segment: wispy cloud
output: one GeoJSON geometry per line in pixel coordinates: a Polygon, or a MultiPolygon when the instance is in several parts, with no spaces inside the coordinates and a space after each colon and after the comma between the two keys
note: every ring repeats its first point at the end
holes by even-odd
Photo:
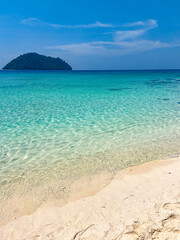
{"type": "Polygon", "coordinates": [[[49,46],[45,49],[57,49],[63,52],[68,54],[81,55],[95,55],[99,54],[104,55],[121,55],[128,54],[134,52],[141,52],[161,48],[167,48],[171,47],[180,46],[180,42],[176,41],[177,42],[163,42],[159,40],[149,40],[145,38],[145,34],[149,31],[158,27],[157,20],[152,19],[145,21],[141,21],[130,23],[123,25],[123,30],[117,30],[109,33],[113,36],[111,41],[95,41],[83,43],[77,43],[79,44],[74,43],[66,45],[49,46]],[[128,30],[132,27],[133,29],[128,30]]]}
{"type": "Polygon", "coordinates": [[[88,24],[72,25],[68,25],[56,24],[44,22],[36,18],[32,17],[33,18],[24,19],[21,23],[26,25],[33,26],[47,26],[58,30],[62,28],[73,29],[78,29],[103,28],[107,28],[105,34],[111,34],[111,41],[104,41],[103,39],[99,41],[86,42],[78,43],[67,44],[63,45],[47,46],[46,49],[56,49],[66,54],[70,55],[74,54],[75,55],[107,55],[107,56],[112,55],[120,55],[129,54],[135,52],[141,52],[161,48],[167,48],[180,46],[180,41],[172,42],[163,42],[159,40],[150,40],[145,37],[148,32],[158,27],[157,20],[151,19],[144,21],[138,21],[130,23],[124,24],[120,24],[102,23],[98,21],[94,23],[88,24]],[[109,27],[109,33],[107,30],[109,27]]]}
{"type": "Polygon", "coordinates": [[[116,31],[114,34],[114,38],[115,42],[117,42],[128,39],[132,39],[142,36],[144,34],[144,30],[133,30],[131,31],[116,31]]]}
{"type": "Polygon", "coordinates": [[[153,41],[142,39],[138,39],[140,40],[128,41],[120,41],[104,42],[98,41],[100,42],[93,42],[74,44],[63,45],[53,46],[49,46],[45,48],[48,49],[54,49],[59,50],[66,53],[76,55],[99,55],[97,54],[106,55],[114,55],[118,56],[128,54],[134,52],[141,52],[154,49],[161,48],[165,48],[175,46],[179,46],[180,44],[180,43],[166,43],[158,41],[153,41]]]}
{"type": "Polygon", "coordinates": [[[87,55],[102,54],[102,52],[106,53],[108,49],[105,49],[107,48],[103,46],[103,44],[89,42],[90,43],[84,43],[74,44],[64,45],[54,46],[46,47],[46,49],[57,49],[67,53],[69,53],[77,55],[87,55]]]}
{"type": "Polygon", "coordinates": [[[38,23],[40,21],[36,18],[26,18],[28,19],[24,19],[20,22],[23,24],[33,26],[33,25],[38,23]]]}
{"type": "Polygon", "coordinates": [[[94,23],[88,24],[72,25],[55,24],[53,23],[44,22],[36,18],[29,18],[22,20],[21,23],[26,25],[33,26],[38,26],[36,25],[43,26],[48,26],[56,29],[65,28],[73,29],[88,28],[114,28],[115,26],[116,25],[106,23],[102,23],[98,21],[94,23]]]}
{"type": "Polygon", "coordinates": [[[145,21],[141,21],[130,23],[123,25],[125,28],[128,27],[132,27],[141,26],[141,28],[139,29],[130,30],[116,31],[114,36],[114,40],[117,41],[121,41],[127,39],[133,39],[139,37],[143,35],[148,31],[150,30],[158,27],[157,21],[153,19],[152,19],[145,21]]]}
{"type": "Polygon", "coordinates": [[[138,21],[130,23],[125,24],[122,26],[127,27],[129,27],[142,26],[146,28],[147,29],[152,29],[158,27],[157,20],[153,19],[150,19],[146,21],[138,21]]]}
{"type": "Polygon", "coordinates": [[[74,29],[83,28],[94,28],[98,27],[105,28],[114,28],[115,26],[111,24],[107,24],[103,23],[97,21],[97,22],[91,24],[77,25],[69,25],[53,24],[48,24],[48,25],[57,29],[62,28],[70,28],[74,29]]]}

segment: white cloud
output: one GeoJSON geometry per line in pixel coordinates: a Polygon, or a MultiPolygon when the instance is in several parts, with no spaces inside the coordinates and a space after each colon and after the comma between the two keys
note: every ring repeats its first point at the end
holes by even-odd
{"type": "Polygon", "coordinates": [[[136,22],[124,24],[123,26],[126,27],[141,26],[145,25],[144,24],[144,22],[142,21],[136,21],[136,22]]]}
{"type": "Polygon", "coordinates": [[[97,52],[99,50],[104,50],[105,48],[98,44],[96,45],[92,43],[79,43],[81,44],[77,44],[61,45],[57,46],[47,47],[47,49],[58,49],[64,51],[73,52],[75,54],[83,55],[89,53],[87,54],[91,53],[94,53],[94,51],[97,52]]]}
{"type": "Polygon", "coordinates": [[[157,40],[149,40],[145,38],[145,34],[150,31],[158,27],[157,20],[151,19],[144,21],[138,21],[122,25],[118,25],[102,23],[98,21],[94,23],[89,24],[75,25],[67,25],[55,24],[44,22],[32,17],[32,18],[25,19],[20,23],[32,26],[46,26],[51,27],[57,29],[65,28],[69,29],[96,28],[111,28],[111,31],[104,33],[107,34],[111,34],[113,38],[109,41],[96,41],[88,42],[76,43],[61,45],[51,46],[47,46],[46,49],[57,49],[62,52],[70,55],[74,54],[75,56],[80,55],[120,55],[129,54],[135,52],[139,52],[146,51],[159,48],[166,48],[180,46],[180,41],[172,42],[164,42],[157,40]],[[117,30],[112,32],[112,28],[117,30]]]}
{"type": "Polygon", "coordinates": [[[24,24],[32,26],[34,25],[38,25],[42,26],[42,25],[51,27],[56,29],[65,28],[73,29],[88,28],[112,28],[116,27],[112,24],[104,23],[102,23],[98,21],[94,23],[89,24],[73,25],[68,25],[56,24],[45,22],[42,21],[36,18],[29,18],[22,20],[21,23],[24,24]]]}
{"type": "Polygon", "coordinates": [[[67,54],[82,55],[108,55],[106,56],[113,55],[120,55],[129,54],[135,52],[141,52],[161,48],[167,48],[171,47],[180,46],[180,41],[172,42],[162,42],[158,40],[149,40],[144,37],[145,33],[153,29],[158,27],[157,21],[151,18],[150,20],[131,23],[124,25],[124,28],[131,27],[140,27],[139,29],[129,30],[119,30],[111,32],[112,36],[112,41],[95,41],[84,43],[80,43],[76,44],[76,43],[65,45],[49,46],[45,49],[57,49],[67,54]]]}
{"type": "Polygon", "coordinates": [[[105,28],[114,28],[115,26],[111,24],[107,24],[99,22],[96,22],[91,24],[77,25],[69,25],[53,24],[48,24],[48,25],[57,29],[62,28],[70,28],[74,29],[83,28],[94,28],[98,27],[105,28]]]}
{"type": "MultiPolygon", "coordinates": [[[[123,55],[128,54],[134,52],[141,52],[154,49],[161,48],[165,48],[175,46],[174,44],[170,43],[166,43],[158,41],[142,40],[144,39],[140,40],[128,41],[124,41],[114,42],[116,41],[109,42],[105,42],[101,41],[97,42],[93,42],[74,44],[63,45],[51,46],[45,48],[48,49],[56,49],[69,54],[78,55],[100,55],[98,54],[105,55],[123,55]]],[[[176,46],[180,46],[180,42],[179,45],[176,44],[176,46]]]]}
{"type": "Polygon", "coordinates": [[[36,18],[28,18],[23,20],[22,19],[21,23],[24,24],[32,26],[33,25],[37,23],[38,22],[40,21],[36,18]]]}
{"type": "Polygon", "coordinates": [[[158,27],[157,20],[153,19],[150,19],[146,21],[139,21],[131,23],[129,23],[122,26],[127,27],[131,27],[142,26],[146,28],[147,29],[152,29],[158,27]]]}
{"type": "Polygon", "coordinates": [[[143,35],[148,31],[150,30],[158,27],[157,21],[153,19],[149,19],[151,20],[143,21],[145,22],[141,21],[125,24],[124,27],[130,27],[141,26],[141,29],[130,30],[116,31],[114,36],[114,40],[117,41],[121,41],[127,39],[133,39],[139,37],[143,35]]]}
{"type": "Polygon", "coordinates": [[[130,31],[116,31],[114,34],[114,39],[116,42],[121,41],[127,39],[132,39],[142,36],[144,34],[144,30],[132,30],[130,31]]]}

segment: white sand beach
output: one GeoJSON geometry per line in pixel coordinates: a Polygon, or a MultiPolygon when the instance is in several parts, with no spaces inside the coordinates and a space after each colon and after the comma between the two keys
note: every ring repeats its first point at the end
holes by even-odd
{"type": "Polygon", "coordinates": [[[180,157],[175,157],[170,159],[154,161],[119,171],[111,182],[98,192],[88,197],[73,201],[61,207],[54,206],[50,207],[42,207],[32,214],[21,217],[5,225],[0,228],[0,240],[72,240],[74,239],[79,240],[142,240],[180,240],[180,157]]]}

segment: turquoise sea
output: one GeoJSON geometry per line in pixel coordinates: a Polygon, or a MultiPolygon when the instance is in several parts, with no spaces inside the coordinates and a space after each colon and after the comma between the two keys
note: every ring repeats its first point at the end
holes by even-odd
{"type": "Polygon", "coordinates": [[[50,199],[61,199],[68,196],[68,192],[65,194],[57,190],[64,186],[68,188],[73,181],[84,176],[91,175],[105,171],[114,172],[124,167],[155,159],[166,157],[180,152],[180,70],[155,71],[36,71],[0,71],[0,211],[0,222],[9,219],[18,211],[26,211],[17,207],[17,201],[25,205],[29,194],[35,200],[31,205],[32,211],[50,199]],[[10,213],[7,213],[7,209],[11,209],[10,213]]]}

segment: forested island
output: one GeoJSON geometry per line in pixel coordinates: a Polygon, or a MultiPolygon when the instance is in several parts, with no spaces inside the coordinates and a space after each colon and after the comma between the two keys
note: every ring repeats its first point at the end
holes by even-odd
{"type": "Polygon", "coordinates": [[[37,53],[28,53],[21,55],[14,59],[5,66],[2,68],[5,70],[72,70],[72,68],[70,65],[60,58],[56,58],[48,56],[41,55],[37,53]]]}

